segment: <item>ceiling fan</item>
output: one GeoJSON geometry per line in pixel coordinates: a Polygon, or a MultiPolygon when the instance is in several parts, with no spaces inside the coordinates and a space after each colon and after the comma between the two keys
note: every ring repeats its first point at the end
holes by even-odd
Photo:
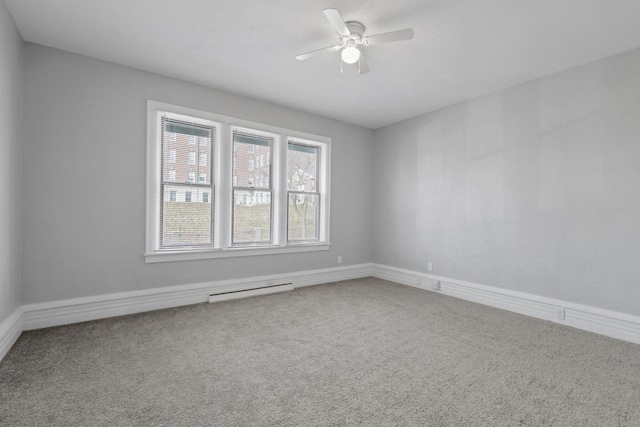
{"type": "Polygon", "coordinates": [[[368,36],[363,35],[365,29],[364,25],[356,21],[349,21],[345,22],[337,9],[327,8],[323,12],[338,34],[340,38],[340,43],[336,45],[312,51],[296,56],[296,60],[305,60],[320,53],[327,51],[335,51],[342,50],[341,55],[341,72],[342,70],[342,63],[351,64],[358,63],[358,74],[364,74],[370,70],[359,47],[412,39],[415,32],[411,29],[406,29],[389,32],[368,36]]]}

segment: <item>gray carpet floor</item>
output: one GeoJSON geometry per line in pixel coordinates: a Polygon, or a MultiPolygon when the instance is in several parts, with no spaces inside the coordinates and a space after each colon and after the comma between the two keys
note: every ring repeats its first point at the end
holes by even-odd
{"type": "Polygon", "coordinates": [[[373,278],[305,288],[286,293],[213,304],[203,304],[27,332],[23,334],[0,365],[0,426],[495,426],[640,426],[640,346],[373,278]]]}

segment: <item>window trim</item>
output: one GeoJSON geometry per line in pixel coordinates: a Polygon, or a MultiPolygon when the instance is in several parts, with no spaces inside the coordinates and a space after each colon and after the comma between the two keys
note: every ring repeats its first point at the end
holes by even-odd
{"type": "Polygon", "coordinates": [[[330,213],[331,138],[230,117],[176,105],[148,100],[147,105],[146,211],[144,262],[149,263],[278,254],[329,250],[331,245],[330,240],[330,213]],[[192,122],[216,126],[215,142],[211,140],[214,176],[210,177],[216,183],[210,195],[211,200],[215,200],[214,208],[214,248],[192,248],[176,250],[158,250],[159,237],[157,232],[159,224],[160,157],[161,151],[158,141],[161,129],[160,115],[165,112],[178,116],[186,116],[192,122]],[[273,236],[273,243],[269,245],[247,246],[231,246],[233,197],[232,176],[232,163],[233,149],[232,134],[234,128],[243,128],[258,132],[278,135],[278,142],[274,142],[271,158],[273,179],[272,199],[273,209],[277,209],[278,215],[272,214],[273,227],[272,234],[277,230],[278,235],[273,236]],[[318,191],[321,195],[320,208],[319,240],[315,242],[289,242],[286,235],[287,225],[287,199],[286,171],[282,171],[282,167],[286,168],[288,143],[291,139],[310,141],[321,146],[321,180],[317,183],[318,191]]]}

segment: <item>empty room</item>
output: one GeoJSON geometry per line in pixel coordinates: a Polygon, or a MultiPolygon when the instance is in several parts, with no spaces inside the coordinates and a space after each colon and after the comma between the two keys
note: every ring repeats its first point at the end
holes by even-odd
{"type": "Polygon", "coordinates": [[[395,1],[259,0],[0,0],[0,426],[640,426],[640,0],[401,0],[395,1]]]}

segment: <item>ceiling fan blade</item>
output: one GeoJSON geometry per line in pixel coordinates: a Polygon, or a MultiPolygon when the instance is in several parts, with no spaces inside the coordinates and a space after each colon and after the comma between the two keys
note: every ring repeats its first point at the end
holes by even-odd
{"type": "Polygon", "coordinates": [[[298,60],[305,60],[320,53],[327,51],[337,51],[342,46],[337,45],[336,46],[332,46],[312,51],[302,54],[296,56],[297,61],[298,60]]]}
{"type": "Polygon", "coordinates": [[[367,62],[361,48],[361,52],[358,67],[358,74],[365,74],[369,72],[370,70],[367,62]]]}
{"type": "Polygon", "coordinates": [[[414,31],[411,29],[403,29],[405,30],[400,30],[384,33],[368,36],[364,38],[363,43],[366,45],[375,45],[379,44],[399,41],[412,39],[414,36],[414,31]]]}
{"type": "Polygon", "coordinates": [[[327,8],[323,12],[337,32],[339,34],[343,36],[350,36],[350,31],[346,25],[344,20],[337,9],[327,8]]]}

